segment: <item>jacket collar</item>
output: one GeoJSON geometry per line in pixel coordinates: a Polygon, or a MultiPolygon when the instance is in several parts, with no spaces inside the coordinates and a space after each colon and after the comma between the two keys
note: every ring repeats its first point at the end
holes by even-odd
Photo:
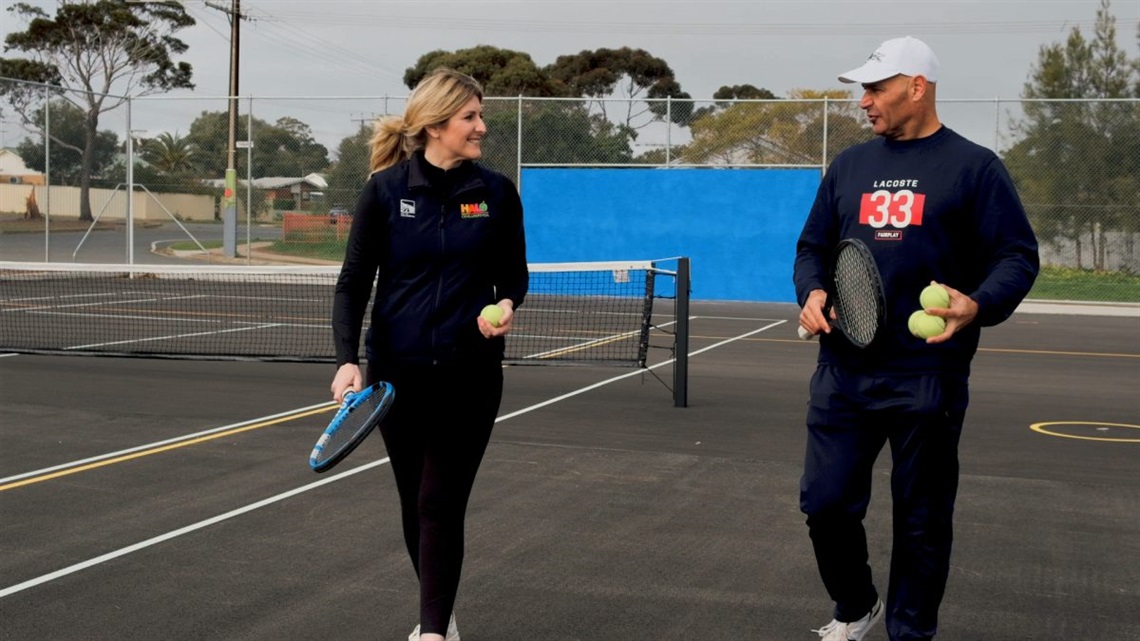
{"type": "MultiPolygon", "coordinates": [[[[427,168],[428,162],[424,156],[424,152],[422,148],[415,151],[409,161],[409,175],[408,184],[409,188],[442,189],[444,185],[436,185],[432,181],[427,168]]],[[[483,186],[483,182],[480,177],[473,162],[466,160],[450,172],[456,172],[452,195],[467,190],[483,186]]]]}

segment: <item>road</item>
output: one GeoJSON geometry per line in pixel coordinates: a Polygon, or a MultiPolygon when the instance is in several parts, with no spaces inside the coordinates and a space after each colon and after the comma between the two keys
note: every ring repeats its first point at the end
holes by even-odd
{"type": "MultiPolygon", "coordinates": [[[[16,233],[0,234],[0,260],[34,262],[52,262],[103,263],[128,263],[126,228],[119,225],[113,228],[86,231],[53,231],[45,242],[44,233],[16,233]]],[[[158,225],[136,226],[134,233],[134,262],[138,264],[179,264],[194,260],[154,252],[172,243],[195,239],[202,244],[223,239],[223,226],[217,223],[182,223],[168,222],[158,225]]],[[[272,240],[280,238],[280,226],[255,226],[248,233],[253,240],[272,240]]],[[[237,229],[237,241],[240,246],[247,241],[247,228],[243,223],[237,229]]]]}

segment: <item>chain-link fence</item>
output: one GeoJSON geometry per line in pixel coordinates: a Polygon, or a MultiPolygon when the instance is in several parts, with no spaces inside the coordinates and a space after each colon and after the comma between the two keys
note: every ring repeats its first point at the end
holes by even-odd
{"type": "MultiPolygon", "coordinates": [[[[223,196],[230,146],[228,97],[104,97],[104,104],[94,136],[84,129],[84,115],[97,96],[0,79],[0,128],[4,133],[0,186],[0,258],[10,260],[98,262],[178,262],[190,255],[224,257],[223,196]]],[[[1043,274],[1032,297],[1140,302],[1140,100],[993,100],[939,100],[941,121],[969,138],[998,152],[1012,175],[1042,244],[1043,274]]],[[[488,97],[483,105],[489,133],[483,144],[483,163],[522,182],[524,169],[535,167],[723,168],[727,169],[818,168],[821,172],[842,149],[873,136],[855,99],[697,100],[540,99],[488,97]]],[[[237,116],[233,136],[233,168],[238,176],[235,261],[263,262],[262,251],[298,260],[338,261],[343,251],[344,225],[368,172],[368,141],[376,118],[403,112],[405,96],[348,97],[247,97],[234,100],[237,116]]]]}

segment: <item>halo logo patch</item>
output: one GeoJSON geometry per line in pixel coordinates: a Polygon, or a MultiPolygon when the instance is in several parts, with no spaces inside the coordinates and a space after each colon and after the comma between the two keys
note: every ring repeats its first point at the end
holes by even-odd
{"type": "Polygon", "coordinates": [[[465,219],[472,218],[482,218],[489,217],[489,207],[485,201],[478,204],[460,204],[459,208],[461,217],[465,219]]]}

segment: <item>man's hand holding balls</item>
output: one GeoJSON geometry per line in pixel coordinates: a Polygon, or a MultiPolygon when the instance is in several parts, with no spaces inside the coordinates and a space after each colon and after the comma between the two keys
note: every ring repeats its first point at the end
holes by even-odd
{"type": "Polygon", "coordinates": [[[947,341],[960,329],[973,321],[978,312],[978,305],[972,298],[949,286],[932,281],[930,286],[925,288],[920,296],[920,303],[924,307],[913,315],[908,324],[912,332],[929,344],[935,344],[947,341]],[[938,327],[939,322],[930,317],[937,317],[945,322],[940,333],[932,334],[938,327]]]}

